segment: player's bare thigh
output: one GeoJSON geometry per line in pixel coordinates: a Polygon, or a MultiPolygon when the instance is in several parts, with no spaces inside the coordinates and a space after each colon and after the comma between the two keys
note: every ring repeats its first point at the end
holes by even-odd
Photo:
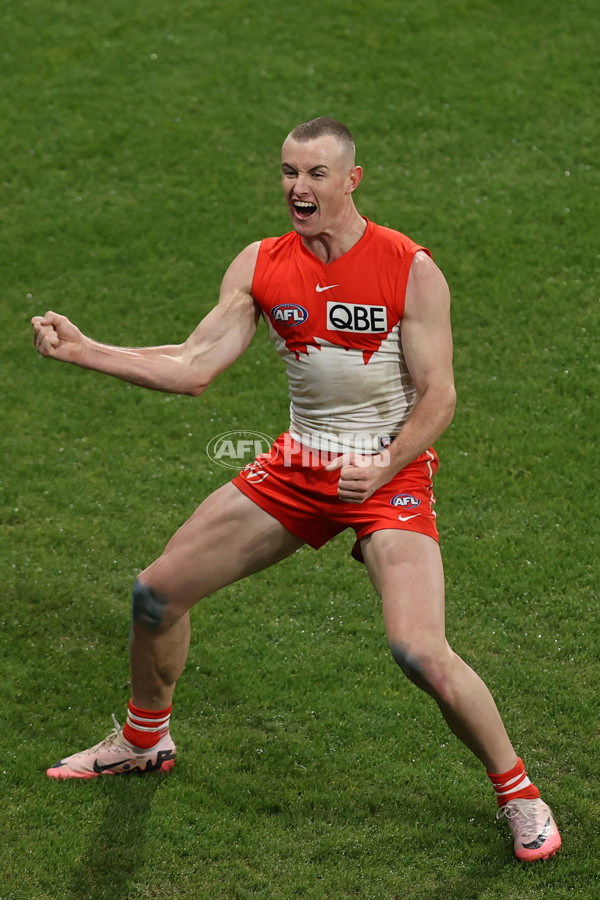
{"type": "Polygon", "coordinates": [[[279,522],[246,497],[231,483],[227,483],[206,498],[187,521],[181,526],[168,543],[162,555],[140,574],[139,579],[168,601],[170,620],[177,618],[202,598],[233,582],[282,560],[303,545],[304,541],[294,536],[279,522]]]}
{"type": "Polygon", "coordinates": [[[438,544],[433,538],[413,532],[389,529],[377,532],[362,541],[361,546],[371,579],[382,598],[384,620],[389,644],[393,657],[409,679],[440,701],[448,702],[452,698],[456,683],[457,664],[464,666],[448,645],[445,635],[443,568],[438,544]]]}
{"type": "Polygon", "coordinates": [[[413,639],[426,633],[433,642],[445,642],[445,600],[443,567],[439,547],[434,539],[425,535],[400,529],[385,529],[371,534],[360,543],[370,577],[382,600],[385,625],[389,641],[413,639]]]}

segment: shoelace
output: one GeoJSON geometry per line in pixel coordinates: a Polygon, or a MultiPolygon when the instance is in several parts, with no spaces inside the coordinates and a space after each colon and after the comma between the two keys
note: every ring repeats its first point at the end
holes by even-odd
{"type": "Polygon", "coordinates": [[[527,805],[509,801],[506,805],[497,810],[496,816],[497,820],[505,816],[512,828],[513,822],[524,833],[520,836],[526,841],[528,836],[537,837],[537,833],[536,814],[533,803],[528,803],[527,805]]]}
{"type": "Polygon", "coordinates": [[[91,749],[92,751],[99,750],[104,747],[108,744],[112,744],[117,739],[121,732],[121,727],[119,723],[114,714],[111,713],[111,717],[113,722],[114,727],[112,731],[101,741],[92,748],[91,749]]]}

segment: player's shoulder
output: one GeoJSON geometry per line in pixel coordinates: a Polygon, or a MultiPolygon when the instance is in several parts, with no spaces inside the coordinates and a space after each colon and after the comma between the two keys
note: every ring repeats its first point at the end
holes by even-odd
{"type": "Polygon", "coordinates": [[[368,231],[374,244],[384,252],[388,252],[394,255],[411,256],[422,250],[426,255],[430,255],[430,251],[404,233],[388,225],[381,225],[368,220],[368,231]]]}
{"type": "Polygon", "coordinates": [[[255,241],[247,246],[237,254],[230,264],[223,278],[221,289],[221,296],[235,290],[239,290],[250,294],[252,282],[260,248],[261,241],[255,241]]]}
{"type": "Polygon", "coordinates": [[[258,242],[259,248],[257,252],[271,257],[288,251],[297,245],[300,239],[297,233],[292,230],[282,235],[267,237],[258,242]]]}
{"type": "Polygon", "coordinates": [[[245,264],[255,262],[259,252],[262,243],[260,240],[256,240],[245,246],[236,257],[236,259],[245,264]]]}
{"type": "Polygon", "coordinates": [[[436,273],[441,274],[440,270],[427,248],[417,247],[412,258],[411,269],[411,273],[415,278],[426,277],[436,277],[436,273]]]}
{"type": "Polygon", "coordinates": [[[450,291],[444,275],[439,267],[427,253],[420,251],[414,255],[411,263],[407,285],[406,302],[406,310],[407,316],[416,309],[422,310],[429,307],[433,304],[437,306],[446,307],[450,302],[450,291]]]}

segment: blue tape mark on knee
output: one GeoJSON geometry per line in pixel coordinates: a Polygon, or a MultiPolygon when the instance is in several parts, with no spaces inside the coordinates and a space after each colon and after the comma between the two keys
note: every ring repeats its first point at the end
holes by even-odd
{"type": "Polygon", "coordinates": [[[392,656],[403,672],[409,679],[413,680],[420,677],[422,673],[421,667],[418,659],[410,654],[407,645],[401,642],[392,642],[390,645],[392,656]]]}
{"type": "Polygon", "coordinates": [[[148,627],[158,628],[162,623],[167,605],[167,599],[157,594],[156,594],[152,588],[136,579],[134,583],[132,594],[132,616],[135,621],[148,627]]]}

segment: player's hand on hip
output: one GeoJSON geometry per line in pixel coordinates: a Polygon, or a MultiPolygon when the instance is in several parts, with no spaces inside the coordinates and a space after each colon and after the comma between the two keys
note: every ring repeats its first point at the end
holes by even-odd
{"type": "Polygon", "coordinates": [[[389,480],[389,475],[386,471],[386,461],[381,454],[365,456],[354,453],[346,453],[334,459],[325,467],[326,471],[340,471],[338,486],[338,497],[341,501],[349,503],[361,503],[368,499],[375,491],[389,480]]]}
{"type": "Polygon", "coordinates": [[[43,316],[36,316],[31,319],[34,332],[34,344],[37,351],[43,356],[70,362],[79,362],[83,351],[84,337],[82,333],[67,317],[49,311],[43,316]]]}

